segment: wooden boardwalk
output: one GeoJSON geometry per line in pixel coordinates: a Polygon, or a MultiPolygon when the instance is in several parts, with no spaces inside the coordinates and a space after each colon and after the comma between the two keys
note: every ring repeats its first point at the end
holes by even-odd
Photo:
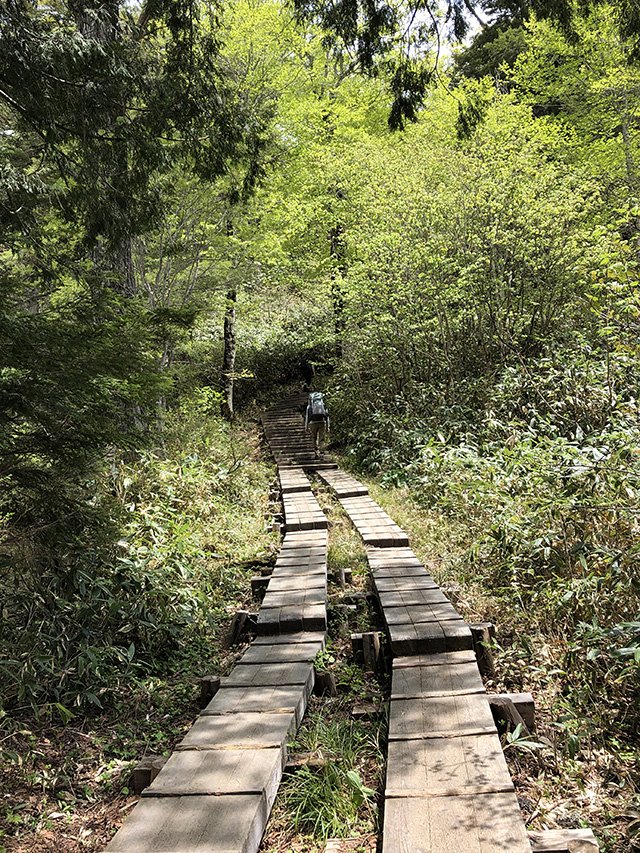
{"type": "MultiPolygon", "coordinates": [[[[470,628],[409,547],[408,537],[370,497],[367,488],[328,460],[317,460],[302,424],[307,395],[296,395],[280,402],[263,415],[263,428],[277,464],[285,517],[284,539],[257,618],[257,636],[152,783],[143,792],[141,800],[107,848],[108,853],[256,853],[277,791],[286,759],[286,744],[302,721],[314,681],[313,659],[325,647],[327,583],[327,521],[313,494],[305,472],[312,469],[332,489],[364,541],[374,585],[386,625],[393,658],[382,853],[530,853],[531,848],[477,664],[470,628]]],[[[545,839],[533,839],[541,850],[567,850],[567,845],[544,847],[545,839]]]]}
{"type": "Polygon", "coordinates": [[[368,546],[368,561],[388,633],[393,658],[382,853],[512,853],[530,853],[531,848],[476,660],[471,630],[413,552],[404,533],[362,490],[361,484],[344,474],[317,472],[331,488],[368,546]]]}
{"type": "Polygon", "coordinates": [[[142,793],[141,800],[106,849],[110,853],[256,853],[282,776],[287,754],[287,741],[300,726],[314,682],[314,657],[324,648],[326,631],[327,563],[327,521],[314,496],[302,466],[336,468],[332,463],[317,463],[309,440],[301,428],[302,420],[297,409],[307,401],[305,396],[290,399],[264,415],[264,428],[278,466],[285,516],[285,536],[258,615],[256,637],[152,783],[142,793]]]}

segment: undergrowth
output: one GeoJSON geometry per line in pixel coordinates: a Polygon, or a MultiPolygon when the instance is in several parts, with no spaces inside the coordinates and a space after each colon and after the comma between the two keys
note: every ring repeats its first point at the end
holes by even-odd
{"type": "Polygon", "coordinates": [[[596,828],[604,850],[630,850],[638,837],[638,733],[640,729],[640,559],[638,514],[640,510],[639,412],[633,387],[634,365],[623,353],[616,368],[592,354],[577,353],[571,363],[559,354],[534,366],[506,369],[490,385],[471,384],[454,405],[435,405],[427,415],[418,388],[414,400],[396,400],[383,412],[370,412],[348,453],[348,463],[377,477],[370,489],[376,498],[409,533],[412,545],[468,620],[488,619],[498,626],[497,660],[501,672],[499,689],[534,692],[545,719],[545,731],[551,745],[543,762],[546,781],[538,805],[529,810],[535,825],[562,828],[580,814],[596,828]],[[557,807],[565,793],[565,807],[557,807]]]}
{"type": "Polygon", "coordinates": [[[260,850],[264,853],[301,852],[322,853],[328,838],[351,839],[349,850],[371,853],[377,849],[378,821],[386,746],[386,702],[388,687],[386,674],[365,671],[353,661],[350,633],[380,629],[375,616],[367,607],[366,598],[359,597],[368,587],[368,574],[362,542],[336,500],[316,483],[316,495],[329,520],[328,570],[330,579],[337,568],[351,569],[353,582],[344,589],[334,580],[329,584],[329,606],[357,600],[355,612],[331,610],[327,647],[316,661],[316,667],[333,675],[337,686],[337,696],[311,696],[305,717],[295,739],[289,746],[289,755],[303,755],[312,760],[283,779],[260,850]],[[357,719],[353,713],[362,702],[371,708],[371,714],[357,719]]]}
{"type": "Polygon", "coordinates": [[[125,458],[113,456],[100,481],[95,483],[95,497],[119,522],[118,534],[90,546],[80,540],[77,547],[42,560],[9,550],[6,557],[10,565],[0,582],[2,589],[0,688],[4,715],[58,716],[65,723],[80,709],[99,709],[116,701],[123,687],[169,671],[174,660],[206,649],[218,635],[231,607],[248,594],[249,562],[264,559],[278,546],[273,535],[266,532],[263,518],[272,468],[260,460],[254,437],[240,425],[231,428],[218,417],[215,395],[205,388],[166,414],[161,447],[125,458]]]}

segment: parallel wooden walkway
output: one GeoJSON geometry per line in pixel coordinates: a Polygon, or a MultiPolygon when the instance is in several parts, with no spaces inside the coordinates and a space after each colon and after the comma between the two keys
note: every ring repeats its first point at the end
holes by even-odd
{"type": "Polygon", "coordinates": [[[313,659],[325,644],[327,581],[327,521],[313,494],[305,471],[314,470],[333,491],[368,547],[368,561],[387,628],[393,661],[382,851],[388,853],[528,853],[532,851],[478,668],[469,627],[409,547],[407,536],[369,496],[367,488],[328,461],[317,461],[302,422],[307,395],[295,395],[279,403],[263,415],[263,426],[278,467],[285,517],[285,537],[257,619],[257,636],[134,809],[106,850],[110,853],[256,853],[282,776],[287,742],[301,723],[314,682],[313,659]]]}

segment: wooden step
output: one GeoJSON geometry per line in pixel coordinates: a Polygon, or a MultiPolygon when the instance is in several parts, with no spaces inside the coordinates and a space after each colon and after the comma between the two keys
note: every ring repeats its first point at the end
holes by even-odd
{"type": "Polygon", "coordinates": [[[248,749],[279,748],[297,728],[295,713],[240,712],[235,714],[199,716],[185,737],[175,748],[179,751],[189,750],[222,749],[248,749]]]}
{"type": "Polygon", "coordinates": [[[408,622],[399,624],[392,624],[388,626],[389,637],[392,653],[397,656],[440,653],[450,651],[458,651],[469,650],[473,648],[473,642],[470,628],[461,620],[446,622],[428,622],[417,624],[408,622]]]}
{"type": "Polygon", "coordinates": [[[297,726],[301,721],[307,706],[308,699],[311,694],[312,685],[306,685],[301,689],[299,685],[292,686],[227,687],[219,689],[211,701],[201,712],[201,716],[235,714],[245,712],[263,712],[289,714],[294,712],[297,726]]]}
{"type": "Polygon", "coordinates": [[[434,696],[411,698],[395,698],[390,703],[389,740],[413,740],[447,738],[471,734],[493,734],[497,732],[486,694],[468,693],[470,694],[434,696]]]}
{"type": "Polygon", "coordinates": [[[469,795],[390,798],[385,800],[385,810],[382,852],[387,853],[531,853],[531,848],[515,793],[474,793],[469,795]]]}
{"type": "Polygon", "coordinates": [[[513,785],[498,734],[469,735],[452,738],[389,741],[385,798],[413,797],[455,796],[461,793],[490,793],[513,792],[513,785]]]}
{"type": "Polygon", "coordinates": [[[262,794],[248,795],[206,796],[183,796],[143,799],[138,804],[106,849],[110,853],[213,853],[247,853],[258,849],[269,812],[268,803],[262,794]],[[215,849],[211,843],[215,838],[215,849]]]}

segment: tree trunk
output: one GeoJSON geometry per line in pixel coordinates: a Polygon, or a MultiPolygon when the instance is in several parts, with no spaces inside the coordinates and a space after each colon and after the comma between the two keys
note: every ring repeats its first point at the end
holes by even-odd
{"type": "Polygon", "coordinates": [[[230,422],[233,418],[233,405],[234,371],[237,345],[236,334],[236,291],[232,289],[227,292],[224,323],[224,352],[220,383],[223,398],[221,404],[221,412],[223,417],[230,422]]]}

